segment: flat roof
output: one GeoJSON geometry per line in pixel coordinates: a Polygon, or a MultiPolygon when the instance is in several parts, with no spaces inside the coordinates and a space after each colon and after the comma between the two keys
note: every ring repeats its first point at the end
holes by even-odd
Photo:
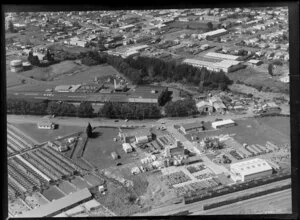
{"type": "Polygon", "coordinates": [[[199,65],[205,66],[209,66],[213,67],[216,62],[212,62],[200,60],[194,59],[186,59],[182,61],[185,63],[199,65]]]}
{"type": "Polygon", "coordinates": [[[272,170],[272,167],[264,160],[259,158],[255,158],[255,159],[234,163],[230,165],[231,170],[245,176],[265,171],[272,170]]]}
{"type": "Polygon", "coordinates": [[[219,53],[213,52],[207,52],[205,56],[215,57],[218,58],[222,59],[235,60],[239,58],[239,56],[232,55],[219,53]]]}
{"type": "Polygon", "coordinates": [[[202,124],[198,122],[193,122],[195,123],[190,123],[181,125],[183,128],[187,130],[201,127],[204,126],[202,124]]]}
{"type": "Polygon", "coordinates": [[[223,28],[221,29],[219,29],[204,33],[204,35],[209,36],[215,35],[218,34],[227,32],[227,30],[223,28]]]}
{"type": "Polygon", "coordinates": [[[225,120],[212,122],[212,125],[213,127],[225,125],[235,123],[233,120],[229,119],[225,120]]]}
{"type": "Polygon", "coordinates": [[[217,66],[221,68],[229,68],[229,67],[237,65],[241,63],[240,61],[230,60],[222,60],[222,61],[215,64],[215,66],[217,66]]]}
{"type": "Polygon", "coordinates": [[[62,198],[55,200],[48,204],[43,205],[39,207],[26,212],[22,214],[17,216],[18,217],[24,218],[37,217],[44,217],[49,216],[54,213],[66,208],[79,202],[92,196],[90,192],[87,188],[78,191],[70,194],[62,198]]]}

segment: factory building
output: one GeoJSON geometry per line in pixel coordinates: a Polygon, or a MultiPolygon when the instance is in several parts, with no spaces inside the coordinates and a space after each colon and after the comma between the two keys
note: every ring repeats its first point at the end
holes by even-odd
{"type": "Polygon", "coordinates": [[[195,122],[193,123],[185,124],[181,125],[180,129],[179,127],[180,131],[181,131],[185,134],[190,133],[188,132],[202,131],[203,129],[203,125],[201,123],[195,122]]]}
{"type": "Polygon", "coordinates": [[[235,122],[233,120],[229,119],[225,120],[212,122],[212,127],[216,129],[227,127],[230,127],[235,125],[235,122]]]}
{"type": "Polygon", "coordinates": [[[219,29],[212,31],[201,34],[198,35],[198,39],[206,39],[210,40],[216,37],[217,37],[227,34],[228,32],[227,30],[222,28],[223,29],[219,29]]]}
{"type": "Polygon", "coordinates": [[[243,65],[241,65],[241,62],[233,60],[223,60],[218,62],[206,61],[199,60],[193,59],[186,59],[182,62],[196,67],[202,68],[206,68],[211,71],[219,72],[222,71],[226,73],[232,72],[237,70],[243,67],[243,65]]]}
{"type": "Polygon", "coordinates": [[[184,155],[184,148],[183,144],[178,141],[175,142],[177,143],[165,146],[165,156],[168,157],[173,157],[179,155],[184,155]]]}
{"type": "Polygon", "coordinates": [[[232,60],[238,60],[239,58],[239,56],[225,54],[212,52],[207,52],[205,56],[219,59],[232,60]]]}
{"type": "Polygon", "coordinates": [[[119,136],[120,136],[122,141],[125,143],[134,143],[132,142],[141,143],[146,143],[152,140],[152,134],[149,129],[138,129],[140,130],[136,130],[128,132],[119,132],[119,136]]]}
{"type": "Polygon", "coordinates": [[[230,166],[231,178],[236,182],[242,181],[240,182],[248,181],[253,179],[266,177],[271,175],[273,171],[272,167],[264,160],[259,158],[249,160],[231,164],[230,166]]]}
{"type": "Polygon", "coordinates": [[[54,123],[50,121],[42,121],[38,123],[37,126],[39,129],[47,129],[52,130],[56,128],[56,127],[55,123],[54,123]]]}

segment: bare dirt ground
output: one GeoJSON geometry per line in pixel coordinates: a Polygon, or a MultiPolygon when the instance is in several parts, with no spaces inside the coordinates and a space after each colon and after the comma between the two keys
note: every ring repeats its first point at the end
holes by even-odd
{"type": "Polygon", "coordinates": [[[150,206],[154,207],[156,206],[160,206],[168,204],[172,204],[172,202],[176,197],[177,199],[176,191],[175,193],[174,189],[169,189],[169,187],[164,183],[160,180],[161,175],[157,174],[153,174],[147,177],[149,184],[147,190],[145,194],[141,196],[141,204],[146,207],[150,206]]]}

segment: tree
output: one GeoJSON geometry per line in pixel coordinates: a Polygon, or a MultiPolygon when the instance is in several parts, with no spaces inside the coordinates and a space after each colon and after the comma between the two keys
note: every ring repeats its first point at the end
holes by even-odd
{"type": "Polygon", "coordinates": [[[91,137],[93,135],[92,128],[89,122],[88,125],[86,129],[86,133],[88,137],[91,137]]]}
{"type": "Polygon", "coordinates": [[[77,117],[92,117],[94,114],[94,110],[91,103],[89,102],[82,102],[77,109],[76,113],[77,117]]]}
{"type": "Polygon", "coordinates": [[[273,75],[273,64],[269,64],[268,67],[268,72],[272,77],[273,75]]]}
{"type": "Polygon", "coordinates": [[[213,28],[213,26],[212,22],[208,22],[207,24],[207,28],[210,30],[214,29],[213,28]]]}
{"type": "Polygon", "coordinates": [[[11,20],[9,20],[8,25],[8,31],[12,33],[15,33],[16,31],[13,24],[11,20]]]}

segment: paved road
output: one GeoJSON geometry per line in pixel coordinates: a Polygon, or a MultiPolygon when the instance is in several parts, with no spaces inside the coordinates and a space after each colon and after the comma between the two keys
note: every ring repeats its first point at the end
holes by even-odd
{"type": "MultiPolygon", "coordinates": [[[[206,116],[195,118],[165,118],[157,120],[156,119],[136,120],[129,120],[127,123],[123,120],[118,120],[118,122],[114,122],[116,121],[111,119],[97,118],[86,118],[64,117],[59,117],[51,119],[55,124],[55,122],[59,124],[70,126],[77,126],[86,127],[88,122],[90,122],[92,126],[113,126],[118,127],[122,125],[142,126],[151,127],[159,124],[164,123],[168,126],[173,126],[177,124],[181,124],[190,123],[197,121],[201,122],[202,121],[213,121],[218,118],[221,119],[239,119],[246,118],[255,116],[251,113],[246,113],[248,114],[240,115],[229,114],[221,115],[214,115],[206,116]]],[[[44,119],[40,116],[28,115],[15,115],[7,114],[7,121],[11,123],[17,123],[15,124],[26,123],[37,123],[44,119]]]]}
{"type": "MultiPolygon", "coordinates": [[[[236,203],[224,206],[209,210],[203,211],[197,211],[192,214],[193,215],[205,215],[232,214],[239,214],[243,210],[249,210],[249,206],[252,210],[257,210],[257,214],[263,214],[263,212],[275,211],[273,212],[276,213],[276,210],[268,210],[268,203],[273,202],[270,203],[279,202],[280,202],[280,206],[283,208],[287,208],[291,207],[291,189],[281,191],[262,196],[246,200],[236,203]]],[[[253,213],[248,213],[251,214],[253,213]]]]}

